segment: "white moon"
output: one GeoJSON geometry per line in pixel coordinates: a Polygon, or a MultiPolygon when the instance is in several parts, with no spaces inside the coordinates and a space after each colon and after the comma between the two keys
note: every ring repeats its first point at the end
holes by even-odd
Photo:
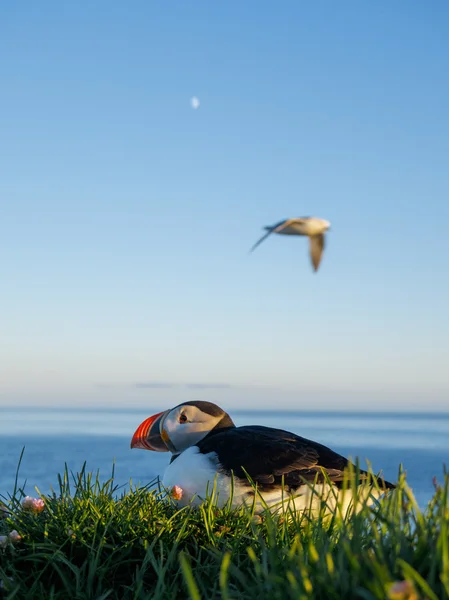
{"type": "Polygon", "coordinates": [[[199,99],[195,96],[191,98],[191,105],[194,110],[198,109],[200,105],[200,103],[199,99]]]}

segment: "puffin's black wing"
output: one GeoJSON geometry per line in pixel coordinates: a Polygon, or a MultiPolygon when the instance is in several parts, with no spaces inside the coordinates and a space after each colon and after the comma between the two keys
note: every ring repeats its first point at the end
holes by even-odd
{"type": "MultiPolygon", "coordinates": [[[[344,480],[344,470],[350,464],[347,459],[323,445],[282,430],[260,426],[245,426],[236,428],[231,428],[211,433],[198,444],[200,451],[205,454],[212,452],[217,453],[221,468],[228,473],[233,472],[236,477],[246,479],[245,471],[263,490],[283,484],[289,487],[299,486],[305,481],[323,480],[322,469],[326,470],[328,478],[337,485],[344,480]]],[[[361,479],[366,477],[366,471],[360,471],[361,479]]],[[[386,487],[395,487],[391,484],[385,482],[386,487]]]]}

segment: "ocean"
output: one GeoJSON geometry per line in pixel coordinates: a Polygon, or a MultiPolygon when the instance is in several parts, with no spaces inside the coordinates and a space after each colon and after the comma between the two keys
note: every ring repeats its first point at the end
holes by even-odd
{"type": "MultiPolygon", "coordinates": [[[[62,472],[66,463],[72,472],[78,473],[86,461],[88,471],[99,472],[102,480],[108,479],[115,464],[115,482],[125,487],[129,482],[146,484],[162,473],[169,459],[167,453],[156,453],[130,448],[131,437],[142,420],[161,409],[139,409],[45,408],[16,408],[0,407],[0,496],[7,497],[13,490],[20,455],[24,447],[23,459],[18,475],[18,483],[30,495],[36,494],[35,487],[45,494],[58,486],[57,474],[62,472]]],[[[408,481],[420,505],[424,507],[433,492],[433,478],[442,479],[443,464],[449,462],[449,414],[416,413],[304,412],[235,410],[230,412],[236,425],[258,424],[285,429],[326,445],[352,459],[359,457],[363,468],[369,460],[375,472],[382,470],[385,479],[396,481],[400,463],[407,472],[408,481]]]]}

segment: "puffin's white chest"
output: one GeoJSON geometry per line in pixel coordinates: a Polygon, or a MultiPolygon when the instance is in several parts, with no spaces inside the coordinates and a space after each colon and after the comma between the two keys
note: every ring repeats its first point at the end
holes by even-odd
{"type": "MultiPolygon", "coordinates": [[[[178,502],[178,506],[184,506],[190,503],[197,506],[214,491],[216,504],[221,507],[227,502],[232,492],[232,482],[230,477],[219,472],[219,462],[216,453],[202,454],[197,447],[193,446],[181,453],[166,469],[162,481],[163,486],[169,491],[176,485],[182,488],[183,492],[182,498],[178,502]]],[[[248,487],[242,488],[236,485],[234,489],[234,499],[238,503],[248,487]]]]}
{"type": "MultiPolygon", "coordinates": [[[[232,495],[232,506],[237,507],[243,504],[251,506],[254,500],[253,489],[249,484],[235,478],[233,483],[231,477],[220,472],[218,458],[216,453],[202,454],[197,447],[193,446],[184,451],[167,467],[163,476],[162,483],[168,492],[176,485],[183,489],[182,498],[176,502],[180,508],[191,503],[195,506],[199,506],[205,498],[211,496],[214,492],[214,503],[219,507],[223,507],[232,495]]],[[[328,508],[335,510],[338,502],[343,515],[353,508],[353,494],[351,488],[344,493],[333,486],[326,484],[317,484],[313,492],[308,485],[302,485],[288,495],[279,487],[256,496],[255,512],[262,512],[266,506],[279,508],[282,503],[291,501],[297,511],[312,510],[312,512],[319,511],[324,498],[328,508]]],[[[379,497],[375,490],[363,486],[359,487],[360,498],[366,499],[371,495],[379,497]]]]}

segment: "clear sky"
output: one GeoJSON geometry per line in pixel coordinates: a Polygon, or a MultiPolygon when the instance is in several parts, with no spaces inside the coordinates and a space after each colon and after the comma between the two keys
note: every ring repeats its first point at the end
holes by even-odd
{"type": "Polygon", "coordinates": [[[449,5],[446,1],[316,2],[205,1],[68,3],[30,0],[0,7],[0,304],[0,404],[95,404],[168,406],[190,398],[210,399],[229,407],[264,408],[449,409],[449,5]],[[286,217],[309,215],[330,219],[332,226],[320,271],[312,273],[306,239],[272,236],[251,255],[247,252],[266,226],[286,217]],[[190,106],[193,95],[201,101],[198,111],[190,106]]]}

